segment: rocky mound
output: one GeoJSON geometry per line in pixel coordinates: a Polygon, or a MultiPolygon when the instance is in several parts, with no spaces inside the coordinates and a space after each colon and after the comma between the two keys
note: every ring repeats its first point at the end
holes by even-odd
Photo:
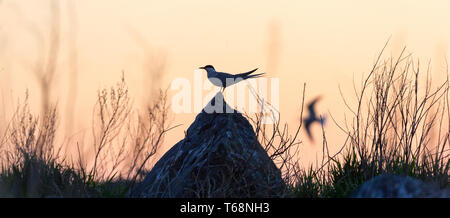
{"type": "Polygon", "coordinates": [[[258,141],[252,127],[246,118],[240,113],[229,107],[224,100],[222,94],[218,93],[198,115],[187,131],[185,138],[176,144],[160,159],[138,187],[132,191],[131,197],[256,197],[276,197],[281,195],[284,186],[280,171],[269,157],[258,141]]]}

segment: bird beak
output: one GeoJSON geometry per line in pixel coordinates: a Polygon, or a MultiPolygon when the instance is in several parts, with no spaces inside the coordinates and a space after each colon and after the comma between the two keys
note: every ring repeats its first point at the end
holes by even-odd
{"type": "Polygon", "coordinates": [[[199,67],[199,69],[206,69],[203,67],[199,67]]]}

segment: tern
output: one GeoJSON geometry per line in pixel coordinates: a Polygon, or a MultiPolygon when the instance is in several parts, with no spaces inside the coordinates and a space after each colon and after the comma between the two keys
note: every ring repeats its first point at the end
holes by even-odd
{"type": "Polygon", "coordinates": [[[325,118],[320,117],[317,117],[315,109],[315,105],[321,98],[321,96],[318,96],[308,104],[309,117],[304,118],[305,128],[308,135],[311,140],[313,140],[311,133],[311,128],[310,130],[311,124],[313,124],[314,122],[318,122],[322,125],[324,125],[325,121],[325,118]]]}
{"type": "Polygon", "coordinates": [[[225,88],[241,81],[244,80],[251,78],[256,78],[260,77],[265,74],[263,73],[262,73],[250,75],[251,74],[257,70],[259,68],[257,68],[245,73],[235,74],[235,75],[223,72],[217,72],[213,66],[211,65],[207,65],[203,67],[198,68],[206,70],[209,81],[214,84],[214,85],[222,88],[222,93],[225,89],[225,88]]]}

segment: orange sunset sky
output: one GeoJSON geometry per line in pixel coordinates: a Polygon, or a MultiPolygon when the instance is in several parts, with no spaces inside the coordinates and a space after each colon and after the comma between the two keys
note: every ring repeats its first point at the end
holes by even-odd
{"type": "MultiPolygon", "coordinates": [[[[445,61],[448,57],[450,38],[450,1],[444,0],[424,1],[419,0],[377,1],[344,0],[336,1],[295,1],[291,0],[271,1],[256,0],[240,1],[236,0],[222,1],[200,0],[181,1],[125,0],[60,0],[60,25],[61,37],[55,79],[53,83],[52,100],[61,106],[60,126],[64,126],[66,105],[70,104],[75,110],[74,126],[70,135],[90,132],[90,118],[98,89],[113,86],[124,72],[135,108],[139,109],[155,87],[167,88],[175,78],[185,78],[193,81],[194,69],[209,64],[214,65],[217,70],[233,73],[243,72],[259,67],[259,72],[265,72],[267,78],[278,78],[280,83],[280,109],[282,122],[287,122],[293,127],[298,123],[303,83],[306,83],[306,102],[319,94],[324,98],[316,105],[321,113],[331,113],[338,121],[343,122],[344,114],[348,114],[339,93],[338,85],[349,98],[354,97],[352,81],[358,84],[371,68],[378,54],[388,39],[390,40],[385,52],[385,57],[399,54],[403,47],[424,65],[430,61],[433,80],[438,81],[447,77],[445,61]],[[72,64],[70,43],[74,36],[78,71],[76,101],[68,99],[67,91],[69,82],[68,69],[72,64]],[[148,74],[161,69],[161,77],[156,80],[148,74]]],[[[2,125],[8,120],[19,100],[24,98],[25,89],[29,90],[31,108],[38,114],[40,106],[39,87],[30,66],[40,59],[49,46],[50,4],[48,0],[0,0],[0,88],[2,104],[0,111],[2,125]]],[[[162,153],[184,137],[184,132],[195,119],[196,113],[180,114],[170,113],[173,125],[183,125],[168,133],[162,153]]],[[[322,150],[320,142],[316,144],[310,142],[302,131],[302,163],[308,164],[314,162],[322,150]]],[[[344,142],[345,136],[330,119],[325,128],[331,150],[335,151],[344,142]]],[[[315,126],[313,130],[317,138],[321,136],[320,127],[315,126]]],[[[169,102],[177,90],[169,90],[169,102]]],[[[205,90],[203,96],[212,91],[205,90]]]]}

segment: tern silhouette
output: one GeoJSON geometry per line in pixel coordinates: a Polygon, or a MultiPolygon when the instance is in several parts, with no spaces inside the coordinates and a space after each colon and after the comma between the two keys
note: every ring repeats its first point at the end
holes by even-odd
{"type": "Polygon", "coordinates": [[[207,71],[207,76],[211,83],[212,83],[217,86],[222,87],[222,93],[225,89],[225,88],[241,81],[244,80],[251,78],[256,78],[260,77],[265,74],[263,73],[262,73],[250,75],[251,74],[257,70],[259,68],[257,68],[245,73],[235,74],[235,75],[223,72],[217,72],[212,65],[207,65],[198,69],[203,69],[207,71]]]}
{"type": "Polygon", "coordinates": [[[305,128],[309,138],[310,138],[311,141],[314,141],[311,132],[311,126],[314,122],[318,122],[322,125],[324,125],[325,121],[325,118],[323,117],[318,118],[315,109],[315,105],[321,98],[321,96],[319,96],[317,97],[309,103],[307,107],[309,112],[309,116],[305,118],[304,119],[305,128]]]}

